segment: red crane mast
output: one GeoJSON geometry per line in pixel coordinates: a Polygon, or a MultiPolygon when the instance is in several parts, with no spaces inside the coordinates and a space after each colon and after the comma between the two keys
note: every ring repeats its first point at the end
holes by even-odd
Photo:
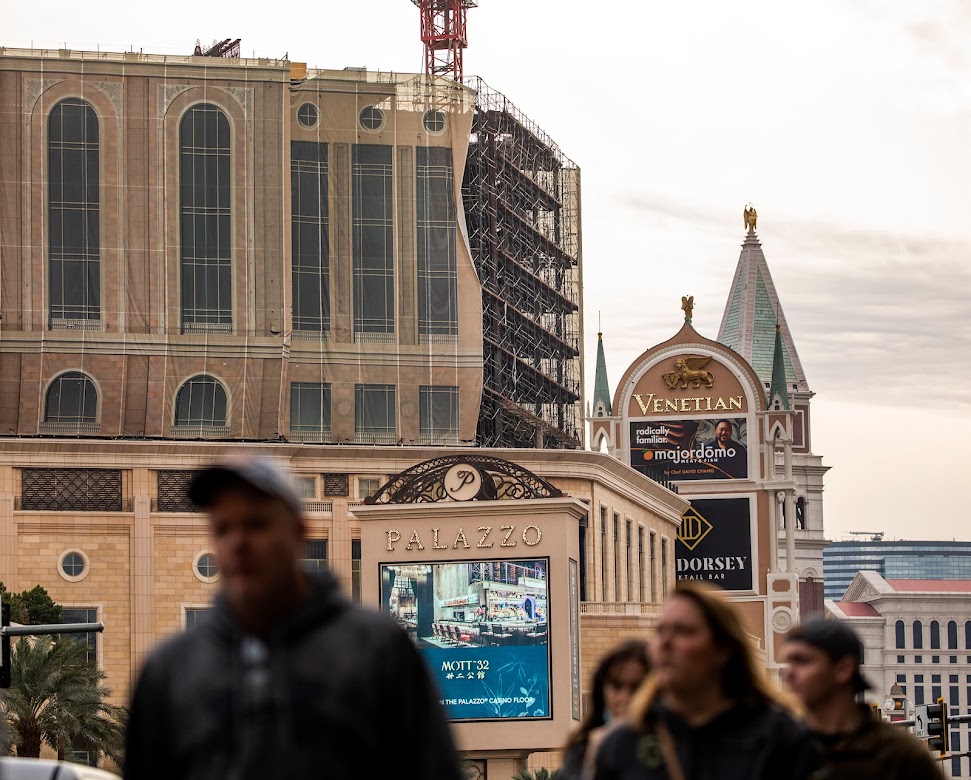
{"type": "Polygon", "coordinates": [[[421,39],[424,45],[425,71],[426,75],[451,77],[455,82],[462,83],[464,75],[463,68],[463,53],[468,44],[466,20],[467,10],[478,5],[474,0],[411,0],[419,8],[421,17],[421,39]]]}

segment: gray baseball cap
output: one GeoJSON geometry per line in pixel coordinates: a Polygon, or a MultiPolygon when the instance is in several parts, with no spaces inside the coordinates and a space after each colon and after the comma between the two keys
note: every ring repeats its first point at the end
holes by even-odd
{"type": "Polygon", "coordinates": [[[298,517],[302,516],[302,502],[287,471],[277,459],[253,454],[229,458],[224,462],[209,467],[197,473],[190,484],[188,494],[191,501],[199,507],[208,508],[215,502],[219,494],[228,487],[242,484],[268,496],[281,500],[298,517]]]}

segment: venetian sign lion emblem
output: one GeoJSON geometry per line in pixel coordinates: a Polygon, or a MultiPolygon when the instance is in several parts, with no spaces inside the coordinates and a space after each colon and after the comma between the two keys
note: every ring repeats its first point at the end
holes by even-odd
{"type": "Polygon", "coordinates": [[[711,372],[704,370],[712,358],[698,355],[688,355],[674,359],[674,370],[662,375],[666,385],[673,390],[680,382],[682,389],[688,389],[689,382],[693,388],[700,388],[702,383],[710,389],[713,385],[714,377],[711,372]]]}

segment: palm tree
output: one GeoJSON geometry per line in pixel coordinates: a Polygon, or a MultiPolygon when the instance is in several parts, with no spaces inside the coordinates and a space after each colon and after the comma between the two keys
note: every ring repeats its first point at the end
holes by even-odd
{"type": "Polygon", "coordinates": [[[86,660],[86,646],[68,638],[56,642],[46,635],[31,639],[21,638],[14,648],[11,661],[11,687],[0,692],[9,731],[18,756],[39,757],[42,744],[47,743],[62,760],[67,749],[74,749],[106,754],[111,760],[120,765],[123,741],[124,709],[107,703],[111,691],[102,685],[105,675],[86,660]]]}

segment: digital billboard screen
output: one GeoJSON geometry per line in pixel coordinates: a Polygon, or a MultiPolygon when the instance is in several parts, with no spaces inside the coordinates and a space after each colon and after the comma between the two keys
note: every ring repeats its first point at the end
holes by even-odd
{"type": "Polygon", "coordinates": [[[550,659],[548,609],[548,558],[524,560],[495,560],[431,563],[384,564],[380,566],[382,609],[390,614],[417,644],[437,680],[443,704],[452,720],[486,720],[516,718],[550,719],[550,659]]]}
{"type": "Polygon", "coordinates": [[[743,479],[748,477],[747,422],[744,417],[716,419],[671,419],[630,422],[630,461],[633,468],[649,476],[672,481],[710,479],[743,479]]]}

